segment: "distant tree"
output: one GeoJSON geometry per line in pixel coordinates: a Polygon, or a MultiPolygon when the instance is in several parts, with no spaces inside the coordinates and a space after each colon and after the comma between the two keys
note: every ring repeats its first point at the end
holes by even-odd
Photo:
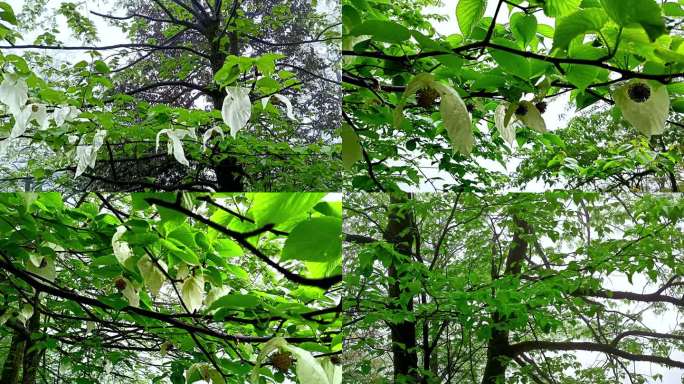
{"type": "MultiPolygon", "coordinates": [[[[40,164],[30,163],[21,167],[23,175],[61,185],[71,184],[63,172],[78,170],[62,154],[73,155],[66,139],[73,135],[89,144],[98,129],[107,132],[94,167],[82,172],[73,187],[86,190],[211,189],[226,191],[257,190],[333,190],[338,184],[335,136],[339,104],[336,64],[338,60],[336,19],[319,12],[306,1],[220,1],[202,3],[195,1],[145,1],[121,2],[111,14],[93,10],[88,15],[74,3],[64,2],[56,12],[65,16],[73,34],[85,43],[81,46],[68,46],[59,42],[49,28],[32,44],[4,46],[0,49],[33,50],[22,58],[8,60],[6,72],[32,76],[33,71],[40,74],[28,89],[29,101],[51,109],[66,103],[85,113],[67,123],[67,131],[48,120],[46,133],[30,123],[25,137],[31,139],[29,150],[43,146],[55,153],[52,157],[41,157],[40,164]],[[230,112],[235,115],[251,112],[248,123],[243,115],[232,131],[241,130],[234,138],[222,138],[214,128],[221,127],[228,134],[229,128],[222,122],[220,113],[227,90],[237,85],[248,92],[251,108],[244,105],[230,112]],[[109,47],[98,45],[94,18],[107,20],[125,30],[132,43],[109,47]],[[188,165],[163,149],[156,150],[155,140],[163,129],[161,140],[163,145],[168,133],[178,134],[188,165]],[[49,55],[60,52],[88,51],[93,60],[72,64],[54,62],[49,55]],[[207,147],[203,146],[203,134],[209,131],[207,147]],[[53,160],[60,166],[44,167],[53,160]]],[[[42,11],[32,12],[40,2],[28,1],[19,27],[41,25],[42,11]]],[[[21,140],[12,140],[14,145],[26,145],[21,140]]]]}
{"type": "Polygon", "coordinates": [[[481,196],[469,193],[368,195],[364,194],[349,195],[345,202],[346,219],[345,278],[347,289],[344,310],[347,316],[346,341],[343,358],[347,383],[463,383],[472,384],[545,383],[572,384],[656,382],[661,375],[650,370],[648,364],[668,369],[683,368],[684,335],[678,322],[684,308],[684,238],[680,229],[684,219],[684,199],[677,195],[632,196],[628,197],[562,191],[539,194],[508,194],[481,196]],[[591,366],[582,364],[581,355],[597,357],[591,366]]]}

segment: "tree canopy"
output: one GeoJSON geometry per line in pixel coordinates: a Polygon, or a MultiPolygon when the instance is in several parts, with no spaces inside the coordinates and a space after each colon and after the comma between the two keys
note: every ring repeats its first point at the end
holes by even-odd
{"type": "Polygon", "coordinates": [[[484,199],[472,193],[388,195],[355,194],[345,197],[345,278],[347,291],[344,302],[347,326],[343,359],[346,383],[558,383],[678,383],[684,366],[684,335],[680,321],[684,307],[684,234],[684,199],[677,195],[618,196],[562,191],[536,194],[493,194],[484,199]]]}
{"type": "Polygon", "coordinates": [[[202,380],[213,383],[282,382],[337,384],[341,378],[341,368],[333,363],[341,350],[340,284],[341,280],[341,202],[335,196],[322,193],[191,194],[187,193],[89,194],[62,197],[56,193],[0,194],[0,354],[3,366],[0,383],[191,383],[202,380]],[[320,243],[311,243],[312,238],[329,239],[320,243]]]}
{"type": "Polygon", "coordinates": [[[343,119],[343,158],[351,176],[345,185],[356,190],[377,191],[416,188],[423,190],[489,190],[545,186],[601,190],[679,191],[683,179],[682,138],[684,55],[682,24],[684,5],[681,1],[631,0],[462,0],[451,2],[432,0],[367,1],[343,0],[343,119]],[[567,125],[558,115],[565,109],[570,118],[567,125]]]}
{"type": "Polygon", "coordinates": [[[57,7],[46,7],[43,0],[27,0],[20,11],[6,2],[0,2],[0,73],[2,88],[0,134],[1,175],[5,190],[24,190],[25,183],[33,190],[134,191],[147,190],[290,191],[339,189],[339,146],[334,137],[339,118],[339,87],[335,67],[339,59],[337,19],[340,15],[334,4],[296,0],[250,1],[138,0],[105,4],[104,10],[95,2],[60,1],[57,7]]]}

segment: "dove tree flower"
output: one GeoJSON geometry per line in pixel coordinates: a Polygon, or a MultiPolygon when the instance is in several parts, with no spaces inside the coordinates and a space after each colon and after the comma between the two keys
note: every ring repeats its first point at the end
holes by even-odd
{"type": "Polygon", "coordinates": [[[648,137],[655,135],[660,135],[664,132],[666,123],[670,108],[670,100],[667,89],[664,85],[636,79],[634,79],[616,88],[612,95],[616,105],[620,110],[624,118],[628,122],[644,135],[648,137]]]}

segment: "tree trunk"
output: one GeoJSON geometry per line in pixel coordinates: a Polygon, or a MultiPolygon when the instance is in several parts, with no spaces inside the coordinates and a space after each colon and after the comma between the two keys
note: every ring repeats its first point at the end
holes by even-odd
{"type": "Polygon", "coordinates": [[[0,383],[7,384],[15,384],[19,383],[19,378],[24,351],[25,341],[25,336],[15,329],[12,338],[10,348],[7,355],[0,378],[0,383]]]}
{"type": "MultiPolygon", "coordinates": [[[[393,245],[395,250],[400,254],[405,255],[405,259],[394,258],[388,269],[388,276],[391,281],[388,287],[389,301],[388,310],[405,310],[409,312],[413,310],[413,297],[408,295],[406,289],[401,287],[400,281],[410,278],[400,271],[402,264],[411,263],[411,252],[414,236],[412,229],[413,220],[410,211],[397,206],[408,201],[410,197],[405,194],[390,194],[391,206],[388,211],[388,222],[384,237],[386,241],[393,245]]],[[[402,382],[417,383],[421,381],[418,372],[417,343],[416,336],[416,321],[401,321],[397,323],[390,323],[393,356],[394,376],[394,382],[402,382]]]]}
{"type": "Polygon", "coordinates": [[[28,322],[28,334],[23,361],[23,375],[22,384],[35,384],[39,362],[42,351],[39,343],[40,321],[40,313],[37,308],[39,304],[39,293],[36,292],[33,305],[34,311],[28,322]]]}
{"type": "MultiPolygon", "coordinates": [[[[492,328],[492,332],[487,347],[487,360],[482,379],[482,384],[504,384],[506,371],[509,361],[509,333],[506,322],[507,318],[498,312],[493,312],[491,320],[492,328]]],[[[504,275],[519,275],[527,252],[528,244],[523,236],[530,233],[530,225],[525,221],[515,216],[514,215],[513,220],[516,226],[514,232],[512,241],[506,261],[504,275]]],[[[492,268],[492,281],[498,278],[496,269],[492,268]]],[[[493,289],[491,294],[495,295],[496,293],[493,289]]]]}
{"type": "MultiPolygon", "coordinates": [[[[213,167],[217,179],[218,189],[219,192],[237,192],[244,191],[245,187],[243,178],[246,173],[237,158],[232,156],[227,156],[213,167]]],[[[206,38],[211,42],[210,62],[213,76],[222,68],[227,56],[221,49],[220,42],[217,38],[220,31],[220,21],[217,21],[217,27],[208,30],[206,38]]],[[[231,55],[238,56],[240,52],[239,39],[238,33],[234,31],[228,33],[229,45],[229,51],[231,55]]],[[[217,89],[211,95],[214,109],[221,110],[225,96],[224,92],[217,89]]]]}

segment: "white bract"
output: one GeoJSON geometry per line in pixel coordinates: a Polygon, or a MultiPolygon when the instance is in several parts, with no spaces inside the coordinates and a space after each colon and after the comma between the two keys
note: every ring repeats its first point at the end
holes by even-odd
{"type": "Polygon", "coordinates": [[[107,134],[107,130],[98,130],[94,137],[91,145],[87,145],[81,144],[77,146],[76,151],[77,168],[75,173],[75,177],[79,176],[89,167],[94,169],[97,158],[97,152],[103,144],[107,134]]]}
{"type": "Polygon", "coordinates": [[[31,104],[29,107],[31,108],[32,114],[31,118],[37,122],[41,130],[45,130],[48,129],[49,125],[48,115],[46,106],[42,104],[31,104]]]}
{"type": "Polygon", "coordinates": [[[53,118],[57,127],[61,126],[66,122],[71,122],[82,112],[77,108],[69,105],[65,105],[55,109],[53,113],[53,118]]]}
{"type": "MultiPolygon", "coordinates": [[[[538,132],[543,133],[547,131],[545,123],[542,116],[540,112],[534,104],[529,101],[522,100],[517,107],[518,108],[522,107],[525,113],[521,114],[516,113],[515,116],[526,126],[538,132]]],[[[511,105],[514,106],[515,104],[511,105]]]]}
{"type": "Polygon", "coordinates": [[[358,136],[351,126],[344,124],[339,131],[342,138],[342,158],[343,164],[346,169],[351,169],[354,163],[362,159],[363,155],[362,148],[358,136]]]}
{"type": "Polygon", "coordinates": [[[139,289],[133,285],[133,283],[127,279],[123,277],[121,277],[125,283],[125,288],[121,292],[128,301],[130,306],[135,307],[139,307],[140,298],[139,297],[139,289]]]}
{"type": "Polygon", "coordinates": [[[495,124],[499,133],[504,140],[511,146],[512,146],[515,140],[516,134],[515,136],[516,130],[515,126],[511,120],[509,115],[509,122],[505,121],[507,106],[505,103],[502,103],[497,106],[494,115],[495,124]]]}
{"type": "Polygon", "coordinates": [[[295,370],[299,384],[340,384],[342,380],[342,374],[341,367],[333,365],[328,359],[318,360],[308,351],[298,347],[288,344],[284,338],[280,337],[274,337],[263,345],[255,363],[251,376],[251,382],[256,384],[258,381],[259,368],[268,355],[277,350],[284,352],[290,352],[296,359],[296,366],[295,370]]]}
{"type": "Polygon", "coordinates": [[[182,299],[189,312],[194,312],[201,307],[204,297],[204,277],[197,271],[195,276],[189,276],[182,285],[181,292],[182,299]]]}
{"type": "Polygon", "coordinates": [[[397,106],[394,112],[394,126],[398,128],[403,120],[403,109],[406,103],[406,99],[422,88],[430,88],[438,92],[440,96],[440,111],[442,115],[442,119],[449,138],[454,146],[455,150],[465,155],[470,154],[473,146],[474,140],[470,115],[464,102],[455,90],[451,87],[436,80],[432,74],[428,73],[422,73],[415,76],[407,85],[400,102],[397,106]]]}
{"type": "Polygon", "coordinates": [[[342,375],[343,371],[341,366],[333,364],[329,357],[321,359],[321,364],[326,373],[330,383],[333,384],[340,384],[342,381],[342,375]]]}
{"type": "Polygon", "coordinates": [[[666,120],[669,112],[670,104],[668,92],[664,85],[635,79],[626,84],[617,88],[613,93],[613,99],[616,105],[621,111],[624,118],[640,132],[646,136],[659,135],[664,132],[666,120]],[[630,95],[630,90],[634,91],[634,87],[641,87],[643,100],[634,100],[630,95]]]}
{"type": "Polygon", "coordinates": [[[495,124],[501,136],[512,146],[515,139],[515,133],[516,129],[520,124],[538,132],[543,133],[547,131],[545,123],[538,108],[530,101],[523,100],[519,102],[509,104],[505,103],[500,104],[496,109],[494,114],[495,124]]]}
{"type": "Polygon", "coordinates": [[[234,86],[232,87],[226,87],[227,96],[224,99],[221,112],[222,117],[224,121],[230,128],[230,132],[233,137],[242,129],[245,127],[251,116],[251,101],[249,97],[250,88],[234,86]]]}
{"type": "Polygon", "coordinates": [[[132,256],[132,251],[129,246],[125,241],[120,240],[127,230],[126,226],[118,226],[116,232],[113,236],[111,241],[113,252],[115,256],[121,265],[125,265],[126,260],[132,256]]]}
{"type": "Polygon", "coordinates": [[[228,286],[220,286],[218,287],[213,287],[209,292],[206,297],[205,302],[206,307],[210,307],[213,302],[222,297],[229,294],[231,292],[231,288],[228,286]]]}
{"type": "Polygon", "coordinates": [[[5,74],[3,81],[0,85],[0,101],[7,106],[10,113],[14,115],[22,109],[28,100],[28,87],[24,79],[12,74],[5,74]]]}
{"type": "Polygon", "coordinates": [[[15,123],[8,139],[13,139],[19,137],[24,134],[26,130],[31,119],[32,115],[31,107],[27,106],[15,112],[13,115],[15,119],[15,123]]]}
{"type": "Polygon", "coordinates": [[[214,132],[218,133],[222,138],[226,137],[224,135],[224,133],[220,126],[219,128],[218,126],[205,131],[202,137],[202,145],[203,151],[205,151],[207,142],[209,141],[214,132]]]}
{"type": "Polygon", "coordinates": [[[32,260],[26,263],[26,270],[31,273],[41,277],[49,281],[54,282],[56,275],[55,262],[53,258],[49,257],[43,257],[38,265],[34,265],[32,260]]]}
{"type": "Polygon", "coordinates": [[[193,383],[200,380],[214,384],[225,384],[223,377],[214,367],[207,363],[194,363],[186,372],[186,383],[193,383]]]}
{"type": "Polygon", "coordinates": [[[293,108],[291,103],[289,99],[285,96],[280,94],[274,94],[273,97],[274,97],[281,101],[286,107],[286,114],[289,119],[297,121],[296,120],[296,119],[293,112],[293,108]]]}
{"type": "Polygon", "coordinates": [[[177,161],[185,166],[189,166],[189,163],[185,156],[183,146],[181,140],[187,136],[197,140],[197,136],[194,127],[189,129],[164,129],[158,132],[156,136],[156,144],[155,151],[158,151],[160,135],[165,134],[168,136],[169,140],[167,143],[167,153],[174,156],[177,161]]]}
{"type": "MultiPolygon", "coordinates": [[[[140,271],[146,286],[149,288],[153,296],[156,296],[159,292],[165,280],[165,276],[163,272],[147,254],[139,260],[137,264],[138,268],[140,271]]],[[[166,265],[161,259],[156,262],[166,271],[166,265]]]]}
{"type": "Polygon", "coordinates": [[[33,307],[29,304],[24,304],[21,309],[17,315],[17,320],[21,322],[25,325],[26,325],[26,323],[30,318],[33,315],[34,311],[33,307]]]}

